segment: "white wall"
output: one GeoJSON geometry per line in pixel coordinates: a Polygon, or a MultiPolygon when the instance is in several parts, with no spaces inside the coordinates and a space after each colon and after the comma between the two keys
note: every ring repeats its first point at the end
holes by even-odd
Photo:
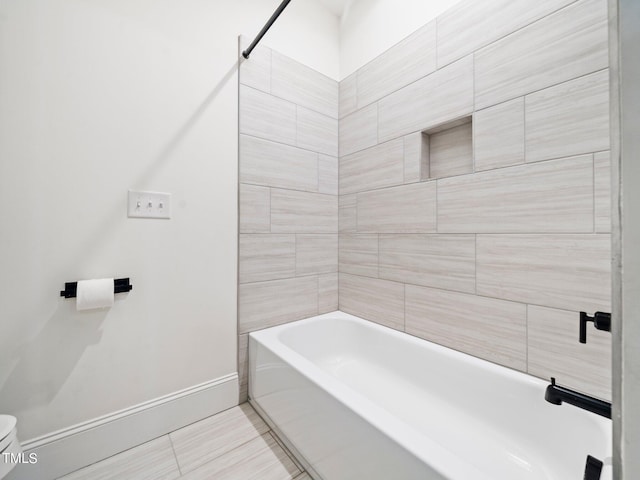
{"type": "Polygon", "coordinates": [[[409,35],[422,26],[461,0],[352,0],[347,6],[341,19],[340,32],[340,79],[343,79],[409,35]]]}
{"type": "MultiPolygon", "coordinates": [[[[275,0],[180,0],[2,0],[0,9],[0,413],[17,414],[22,441],[236,371],[237,143],[237,35],[243,33],[253,37],[280,2],[275,0]],[[58,297],[65,281],[106,276],[130,276],[135,289],[107,312],[76,312],[73,303],[58,297]],[[129,188],[172,192],[173,218],[168,221],[127,219],[126,195],[129,188]]],[[[338,19],[312,1],[293,2],[264,42],[332,77],[338,78],[338,19]]]]}

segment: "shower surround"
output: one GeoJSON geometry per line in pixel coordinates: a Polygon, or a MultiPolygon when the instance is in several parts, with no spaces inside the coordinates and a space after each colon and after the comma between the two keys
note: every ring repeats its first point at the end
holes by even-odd
{"type": "Polygon", "coordinates": [[[246,348],[248,332],[338,309],[541,378],[556,377],[558,382],[610,400],[610,334],[590,330],[587,345],[578,344],[578,311],[610,311],[610,216],[607,4],[604,0],[517,2],[465,0],[338,83],[262,46],[240,68],[240,218],[239,357],[242,383],[241,401],[246,399],[246,348]]]}
{"type": "MultiPolygon", "coordinates": [[[[259,46],[240,67],[239,101],[240,105],[239,132],[240,230],[239,241],[239,356],[240,402],[247,399],[247,341],[249,332],[271,326],[336,310],[338,303],[338,119],[339,89],[338,82],[268,48],[259,46]]],[[[250,39],[240,37],[240,50],[246,48],[250,39]]]]}

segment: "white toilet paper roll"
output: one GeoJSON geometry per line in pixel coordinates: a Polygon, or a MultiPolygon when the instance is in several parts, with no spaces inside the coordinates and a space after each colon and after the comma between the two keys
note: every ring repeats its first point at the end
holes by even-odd
{"type": "Polygon", "coordinates": [[[77,282],[77,289],[76,298],[78,311],[92,309],[110,307],[114,304],[114,278],[107,278],[105,279],[96,279],[80,281],[77,282]]]}

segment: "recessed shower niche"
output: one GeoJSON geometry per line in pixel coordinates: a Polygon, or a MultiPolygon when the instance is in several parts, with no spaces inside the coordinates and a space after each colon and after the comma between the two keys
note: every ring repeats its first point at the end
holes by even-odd
{"type": "Polygon", "coordinates": [[[469,173],[473,172],[472,118],[468,116],[457,120],[440,125],[422,132],[421,145],[421,180],[433,179],[469,173]]]}

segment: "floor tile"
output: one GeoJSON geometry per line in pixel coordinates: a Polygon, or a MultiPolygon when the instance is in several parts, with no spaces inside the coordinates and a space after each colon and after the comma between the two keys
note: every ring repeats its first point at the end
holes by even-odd
{"type": "Polygon", "coordinates": [[[301,472],[298,468],[270,434],[266,433],[244,444],[189,473],[180,478],[184,480],[288,480],[295,478],[301,472]]]}
{"type": "Polygon", "coordinates": [[[86,467],[60,478],[59,480],[118,480],[122,479],[137,480],[170,480],[177,479],[180,475],[169,437],[166,435],[86,467]]]}
{"type": "Polygon", "coordinates": [[[268,431],[268,427],[251,407],[246,403],[237,407],[227,410],[209,418],[178,430],[170,434],[181,471],[188,472],[228,452],[268,431]]]}

